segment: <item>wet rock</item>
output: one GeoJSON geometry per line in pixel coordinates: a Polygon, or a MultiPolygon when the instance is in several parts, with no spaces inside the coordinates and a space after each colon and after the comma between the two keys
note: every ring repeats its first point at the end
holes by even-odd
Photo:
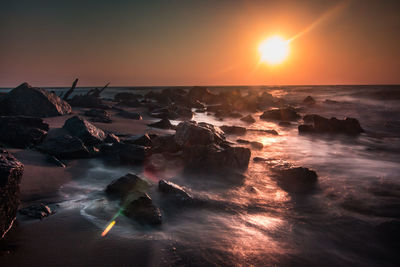
{"type": "Polygon", "coordinates": [[[46,161],[56,166],[64,168],[66,167],[66,165],[54,156],[50,155],[47,155],[46,157],[46,161]]]}
{"type": "Polygon", "coordinates": [[[225,141],[225,137],[223,133],[219,128],[207,123],[198,123],[191,121],[189,122],[182,122],[176,127],[175,141],[179,146],[200,145],[219,144],[225,141]]]}
{"type": "Polygon", "coordinates": [[[133,136],[126,139],[124,139],[124,143],[133,144],[137,145],[142,146],[148,147],[152,145],[152,142],[150,137],[147,133],[143,135],[133,136]]]}
{"type": "Polygon", "coordinates": [[[0,148],[0,238],[3,238],[7,231],[12,227],[17,211],[18,207],[20,203],[20,183],[23,173],[24,169],[22,163],[17,160],[16,158],[6,151],[0,148]]]}
{"type": "Polygon", "coordinates": [[[292,126],[292,123],[290,122],[285,121],[281,121],[280,123],[279,121],[279,126],[284,127],[288,127],[292,126]]]}
{"type": "Polygon", "coordinates": [[[316,103],[315,99],[310,96],[307,96],[303,101],[304,104],[309,105],[315,105],[316,103]]]}
{"type": "Polygon", "coordinates": [[[377,235],[379,239],[383,241],[387,246],[399,248],[400,246],[399,242],[400,238],[400,220],[391,220],[382,223],[376,226],[375,229],[377,235]]]}
{"type": "Polygon", "coordinates": [[[43,120],[39,118],[18,116],[0,116],[0,141],[10,146],[21,148],[23,148],[35,145],[41,143],[46,136],[49,129],[49,125],[43,122],[43,120]]]}
{"type": "Polygon", "coordinates": [[[241,118],[240,120],[248,123],[252,123],[256,122],[256,121],[253,116],[249,115],[246,116],[241,118]]]}
{"type": "Polygon", "coordinates": [[[132,173],[129,173],[113,181],[107,186],[105,191],[108,195],[117,197],[123,200],[127,198],[130,194],[132,199],[133,195],[138,196],[146,192],[150,188],[151,184],[146,180],[132,173]]]}
{"type": "Polygon", "coordinates": [[[183,188],[176,184],[172,182],[164,180],[160,180],[158,184],[158,187],[159,191],[170,197],[174,198],[175,200],[182,201],[189,201],[193,200],[192,196],[186,192],[183,188]]]}
{"type": "Polygon", "coordinates": [[[117,114],[117,115],[121,117],[135,120],[142,120],[142,116],[139,113],[135,112],[130,112],[123,110],[121,111],[117,114]]]}
{"type": "Polygon", "coordinates": [[[91,117],[91,121],[95,122],[110,123],[112,122],[110,113],[103,109],[89,109],[91,110],[85,111],[84,115],[90,117],[91,117]]]}
{"type": "Polygon", "coordinates": [[[145,147],[129,144],[117,143],[112,144],[105,144],[100,147],[101,152],[106,158],[109,162],[114,162],[126,164],[133,164],[142,163],[145,159],[147,155],[147,151],[145,147]]]}
{"type": "Polygon", "coordinates": [[[157,206],[154,205],[152,200],[149,195],[143,193],[143,195],[130,201],[126,201],[123,212],[126,216],[134,219],[140,223],[143,224],[156,225],[160,225],[162,222],[162,218],[160,210],[157,206]]]}
{"type": "Polygon", "coordinates": [[[254,157],[253,160],[255,162],[265,162],[269,160],[261,157],[254,157]]]}
{"type": "Polygon", "coordinates": [[[191,102],[197,101],[202,102],[208,104],[213,104],[219,102],[219,98],[220,99],[217,95],[211,93],[207,88],[201,87],[194,87],[190,89],[187,95],[188,100],[191,102]]]}
{"type": "Polygon", "coordinates": [[[222,130],[227,134],[240,135],[244,135],[246,132],[246,128],[238,126],[228,126],[224,125],[219,128],[222,130]]]}
{"type": "Polygon", "coordinates": [[[150,124],[147,125],[154,128],[167,129],[175,129],[175,126],[171,124],[169,120],[167,119],[161,119],[160,121],[150,124]]]}
{"type": "Polygon", "coordinates": [[[101,99],[95,96],[77,95],[75,95],[72,99],[68,100],[68,102],[71,106],[78,107],[90,108],[103,109],[109,109],[110,107],[108,104],[104,103],[105,102],[101,99]]]}
{"type": "Polygon", "coordinates": [[[19,212],[21,214],[35,219],[39,219],[42,220],[42,219],[51,215],[55,214],[55,211],[50,209],[50,207],[45,205],[42,203],[38,204],[36,204],[20,209],[19,212]]]}
{"type": "Polygon", "coordinates": [[[251,143],[250,141],[250,145],[255,149],[259,149],[259,150],[263,149],[263,145],[264,146],[262,143],[254,141],[252,141],[251,143]]]}
{"type": "Polygon", "coordinates": [[[151,151],[155,153],[165,153],[163,152],[171,153],[175,153],[182,149],[182,147],[176,143],[175,136],[176,135],[162,135],[164,136],[159,136],[152,138],[152,146],[151,151]]]}
{"type": "Polygon", "coordinates": [[[65,129],[73,136],[75,136],[79,138],[83,141],[85,145],[96,145],[102,143],[107,136],[103,131],[92,124],[90,123],[86,120],[77,116],[75,116],[65,121],[63,128],[65,129]]]}
{"type": "Polygon", "coordinates": [[[64,115],[71,113],[71,106],[56,95],[43,89],[31,87],[28,83],[24,83],[11,91],[0,99],[0,115],[17,115],[37,117],[48,117],[64,115]]]}
{"type": "Polygon", "coordinates": [[[277,175],[277,180],[280,187],[286,191],[294,193],[304,193],[310,191],[315,188],[317,181],[318,176],[317,176],[316,172],[307,168],[301,167],[292,167],[290,168],[274,168],[273,170],[277,175]]]}
{"type": "Polygon", "coordinates": [[[91,154],[88,149],[80,139],[76,137],[68,135],[55,136],[57,137],[46,138],[42,144],[36,147],[39,150],[54,156],[58,158],[70,159],[79,158],[87,158],[91,156],[91,154]]]}
{"type": "Polygon", "coordinates": [[[114,134],[110,133],[109,132],[104,140],[104,143],[112,143],[112,144],[116,143],[120,143],[120,141],[119,137],[118,137],[114,134]]]}
{"type": "Polygon", "coordinates": [[[328,119],[321,116],[315,115],[311,115],[313,116],[309,119],[313,121],[313,125],[299,125],[298,129],[300,133],[319,133],[338,134],[357,135],[364,132],[359,123],[357,119],[353,118],[347,118],[343,120],[336,119],[335,117],[328,119]]]}
{"type": "Polygon", "coordinates": [[[248,129],[248,131],[253,131],[258,132],[265,133],[273,135],[279,135],[277,131],[275,130],[259,129],[248,129]]]}
{"type": "Polygon", "coordinates": [[[289,108],[273,109],[269,110],[264,112],[260,117],[260,119],[266,120],[295,121],[299,119],[301,117],[300,116],[294,108],[288,107],[289,108]]]}
{"type": "Polygon", "coordinates": [[[249,144],[250,144],[250,141],[242,139],[238,139],[236,140],[238,143],[249,144]]]}

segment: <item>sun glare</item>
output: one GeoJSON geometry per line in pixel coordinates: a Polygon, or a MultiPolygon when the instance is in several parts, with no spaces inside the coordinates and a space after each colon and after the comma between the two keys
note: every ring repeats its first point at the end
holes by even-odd
{"type": "Polygon", "coordinates": [[[287,57],[289,53],[289,41],[285,40],[279,36],[274,36],[265,40],[259,45],[258,49],[261,55],[261,61],[272,65],[278,64],[283,62],[287,57]]]}

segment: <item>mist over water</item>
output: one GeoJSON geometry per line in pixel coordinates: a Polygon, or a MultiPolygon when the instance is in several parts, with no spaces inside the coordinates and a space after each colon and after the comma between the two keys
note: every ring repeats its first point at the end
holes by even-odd
{"type": "MultiPolygon", "coordinates": [[[[249,125],[237,119],[225,119],[221,121],[204,113],[196,113],[193,119],[198,122],[204,121],[216,125],[236,125],[254,129],[276,129],[278,136],[250,130],[243,136],[228,135],[228,140],[235,143],[238,138],[264,143],[264,149],[258,150],[252,149],[252,156],[244,183],[226,182],[228,177],[205,177],[201,175],[188,175],[182,172],[150,177],[140,168],[110,166],[96,159],[89,160],[90,167],[88,172],[62,187],[59,193],[65,201],[60,204],[61,209],[79,210],[79,214],[100,233],[118,211],[118,203],[107,199],[103,192],[107,184],[129,172],[133,172],[149,179],[155,184],[162,178],[167,178],[182,186],[196,198],[207,204],[196,207],[176,207],[157,197],[156,188],[151,189],[150,194],[163,213],[163,226],[156,228],[141,226],[122,216],[117,217],[115,226],[106,237],[121,243],[127,240],[158,242],[159,247],[166,248],[156,265],[163,261],[166,265],[251,266],[289,265],[334,266],[356,265],[361,266],[396,265],[393,250],[387,247],[376,238],[374,227],[381,222],[400,217],[400,113],[399,87],[328,86],[276,87],[261,89],[294,103],[301,103],[306,96],[311,95],[318,103],[314,106],[299,106],[301,115],[318,114],[327,117],[334,116],[338,118],[351,117],[357,118],[366,132],[358,137],[309,135],[299,135],[296,123],[289,127],[280,127],[277,123],[258,120],[260,113],[253,114],[257,119],[256,123],[249,125]],[[269,168],[276,164],[289,164],[311,168],[319,175],[317,188],[309,194],[290,194],[279,187],[269,168]],[[379,100],[376,96],[382,90],[392,92],[394,97],[379,100]],[[252,162],[254,157],[266,158],[266,162],[252,162]],[[338,102],[326,103],[326,99],[338,102]]],[[[110,97],[117,92],[129,90],[125,88],[109,88],[105,97],[110,97]]],[[[245,87],[242,93],[255,88],[245,87]]],[[[232,88],[217,88],[213,90],[229,90],[232,88]]]]}

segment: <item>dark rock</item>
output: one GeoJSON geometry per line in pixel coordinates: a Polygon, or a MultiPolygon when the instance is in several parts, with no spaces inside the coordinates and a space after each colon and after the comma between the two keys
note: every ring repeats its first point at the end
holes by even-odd
{"type": "Polygon", "coordinates": [[[75,95],[72,99],[68,100],[68,101],[71,106],[78,107],[90,108],[103,109],[108,109],[111,107],[107,104],[105,104],[103,100],[97,97],[93,96],[79,95],[75,95]]]}
{"type": "Polygon", "coordinates": [[[179,201],[189,201],[193,200],[192,196],[186,192],[183,188],[176,184],[172,182],[164,180],[160,180],[158,184],[158,187],[159,191],[179,201]]]}
{"type": "Polygon", "coordinates": [[[298,129],[300,133],[319,133],[338,134],[357,135],[364,132],[359,123],[357,119],[353,118],[347,118],[343,120],[340,120],[333,117],[330,119],[325,118],[321,116],[316,115],[312,115],[313,125],[299,125],[298,129]]]}
{"type": "Polygon", "coordinates": [[[279,126],[284,127],[288,127],[292,126],[292,123],[290,122],[285,121],[281,121],[280,123],[279,121],[279,126]]]}
{"type": "Polygon", "coordinates": [[[275,130],[259,129],[248,129],[248,131],[252,131],[264,133],[275,135],[279,135],[277,131],[275,130]]]}
{"type": "Polygon", "coordinates": [[[240,120],[248,123],[253,123],[257,121],[252,117],[254,116],[248,115],[246,116],[241,118],[240,120]]]}
{"type": "Polygon", "coordinates": [[[0,238],[3,238],[6,233],[12,227],[17,211],[18,207],[20,203],[20,183],[23,173],[23,165],[13,156],[4,150],[0,149],[0,238]]]}
{"type": "Polygon", "coordinates": [[[133,101],[143,97],[142,95],[138,94],[131,93],[127,92],[121,92],[114,95],[114,101],[118,102],[125,101],[133,101]]]}
{"type": "Polygon", "coordinates": [[[238,126],[230,126],[222,125],[224,126],[220,126],[220,129],[224,131],[227,134],[240,135],[244,135],[246,132],[246,128],[238,126]]]}
{"type": "Polygon", "coordinates": [[[72,136],[68,135],[63,135],[50,138],[46,138],[42,144],[36,147],[39,150],[59,158],[71,159],[76,158],[87,158],[91,156],[91,154],[88,149],[81,140],[77,137],[72,136]]]}
{"type": "Polygon", "coordinates": [[[39,219],[41,220],[45,217],[47,217],[53,214],[55,214],[55,211],[50,208],[51,207],[45,205],[42,203],[38,204],[36,204],[20,209],[19,212],[21,214],[35,219],[39,219]]]}
{"type": "Polygon", "coordinates": [[[151,151],[155,153],[162,153],[166,152],[171,153],[175,153],[182,149],[181,146],[176,143],[175,139],[175,135],[162,135],[164,136],[159,136],[152,138],[152,146],[151,151]]]}
{"type": "Polygon", "coordinates": [[[43,120],[39,118],[18,116],[0,116],[0,141],[6,144],[14,147],[23,148],[35,145],[41,143],[46,136],[49,129],[49,125],[43,122],[43,120]]]}
{"type": "Polygon", "coordinates": [[[278,179],[278,185],[286,191],[294,193],[302,193],[310,191],[315,188],[317,181],[318,176],[317,176],[316,172],[307,168],[301,167],[293,167],[291,168],[278,168],[272,169],[277,173],[278,179]]]}
{"type": "Polygon", "coordinates": [[[133,164],[142,163],[145,159],[147,155],[147,151],[145,147],[129,144],[117,143],[112,144],[106,144],[101,146],[100,149],[101,153],[111,162],[116,162],[126,164],[133,164]]]}
{"type": "Polygon", "coordinates": [[[312,123],[314,122],[314,118],[320,116],[316,114],[308,114],[304,116],[303,117],[303,121],[307,123],[312,123]]]}
{"type": "Polygon", "coordinates": [[[63,128],[65,129],[73,136],[75,136],[79,138],[83,141],[85,145],[96,145],[102,143],[107,136],[103,131],[92,124],[90,123],[86,120],[77,116],[75,116],[65,121],[63,128]]]}
{"type": "Polygon", "coordinates": [[[154,128],[167,129],[175,129],[175,126],[171,124],[169,120],[167,119],[161,119],[160,121],[150,124],[147,125],[154,128]]]}
{"type": "Polygon", "coordinates": [[[324,102],[324,104],[334,105],[335,104],[339,104],[340,102],[328,99],[327,98],[324,102]]]}
{"type": "Polygon", "coordinates": [[[107,186],[105,191],[108,195],[117,197],[121,199],[126,199],[130,195],[134,195],[138,196],[146,192],[150,188],[151,184],[146,180],[132,173],[129,173],[113,181],[107,186]]]}
{"type": "Polygon", "coordinates": [[[207,104],[213,104],[219,102],[219,98],[220,99],[217,95],[211,93],[207,88],[201,87],[194,87],[190,89],[187,95],[188,100],[191,102],[199,101],[207,104]]]}
{"type": "Polygon", "coordinates": [[[104,140],[104,143],[120,143],[120,141],[119,137],[118,137],[114,134],[110,133],[109,132],[104,140]]]}
{"type": "Polygon", "coordinates": [[[86,116],[91,117],[91,121],[95,122],[110,123],[112,122],[111,118],[110,113],[103,109],[90,109],[83,114],[86,116]]]}
{"type": "Polygon", "coordinates": [[[134,112],[130,112],[123,110],[121,111],[117,114],[118,116],[130,119],[138,120],[142,120],[142,116],[138,113],[134,112]]]}
{"type": "Polygon", "coordinates": [[[307,96],[303,101],[304,104],[311,105],[315,105],[316,103],[315,99],[310,96],[307,96]]]}
{"type": "Polygon", "coordinates": [[[198,123],[191,121],[189,122],[182,122],[176,127],[175,141],[179,146],[200,145],[219,144],[225,141],[225,137],[223,133],[219,128],[207,123],[198,123]]]}
{"type": "Polygon", "coordinates": [[[250,141],[242,139],[238,139],[236,140],[238,143],[249,144],[250,144],[250,141]]]}
{"type": "Polygon", "coordinates": [[[254,157],[253,160],[255,162],[264,162],[269,161],[267,159],[260,157],[254,157]]]}
{"type": "Polygon", "coordinates": [[[123,212],[126,216],[134,219],[140,223],[143,224],[156,225],[160,225],[162,222],[162,218],[161,213],[158,207],[154,205],[152,199],[147,194],[143,194],[143,195],[130,201],[126,201],[123,212]]]}
{"type": "Polygon", "coordinates": [[[39,88],[35,88],[26,83],[24,83],[11,91],[0,99],[0,115],[17,115],[37,117],[49,117],[63,115],[71,113],[71,109],[70,105],[61,99],[55,94],[39,88]]]}
{"type": "Polygon", "coordinates": [[[273,109],[269,110],[264,112],[260,117],[260,119],[267,120],[278,120],[291,121],[295,121],[299,119],[301,117],[300,116],[294,108],[287,107],[289,108],[273,109]]]}
{"type": "Polygon", "coordinates": [[[46,161],[50,163],[59,167],[65,168],[66,166],[66,165],[54,156],[50,155],[47,155],[46,157],[46,161]]]}
{"type": "Polygon", "coordinates": [[[141,102],[140,102],[136,99],[134,100],[124,100],[120,101],[117,105],[119,106],[132,107],[138,107],[142,106],[141,102]]]}
{"type": "Polygon", "coordinates": [[[152,143],[151,139],[147,133],[146,134],[137,136],[133,136],[124,140],[123,139],[124,143],[133,144],[137,145],[142,146],[148,147],[152,145],[152,143]]]}
{"type": "Polygon", "coordinates": [[[262,143],[254,141],[253,141],[251,142],[250,143],[250,144],[253,148],[261,150],[261,148],[262,150],[264,145],[262,143]]]}

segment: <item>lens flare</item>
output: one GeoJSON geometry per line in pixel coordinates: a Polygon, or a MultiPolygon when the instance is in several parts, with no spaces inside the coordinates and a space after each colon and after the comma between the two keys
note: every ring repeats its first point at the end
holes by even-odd
{"type": "Polygon", "coordinates": [[[114,225],[115,225],[116,221],[115,220],[111,222],[105,229],[102,233],[101,236],[103,237],[111,230],[114,225]]]}

